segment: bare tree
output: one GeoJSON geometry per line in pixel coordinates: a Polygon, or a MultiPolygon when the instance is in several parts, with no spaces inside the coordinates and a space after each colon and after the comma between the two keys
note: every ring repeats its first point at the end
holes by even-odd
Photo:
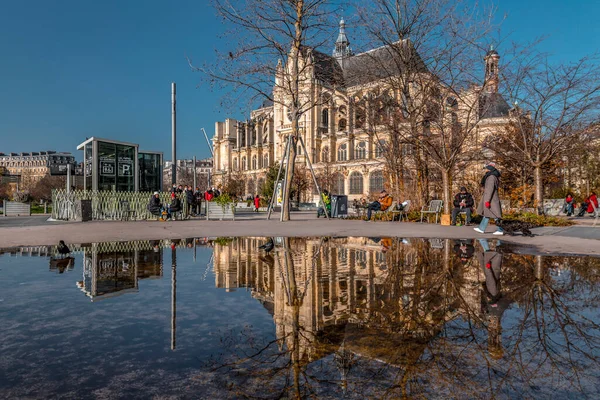
{"type": "Polygon", "coordinates": [[[30,191],[31,197],[36,200],[42,200],[48,202],[52,200],[52,189],[61,189],[65,188],[66,184],[66,176],[53,176],[49,175],[46,175],[35,184],[30,191]]]}
{"type": "Polygon", "coordinates": [[[481,109],[480,96],[489,86],[476,76],[476,65],[481,63],[485,42],[496,27],[492,24],[493,10],[484,10],[464,1],[438,0],[375,0],[360,11],[365,30],[374,43],[385,46],[387,54],[383,57],[373,57],[372,71],[382,77],[379,91],[366,98],[368,130],[377,138],[377,145],[382,147],[391,186],[402,192],[407,168],[415,169],[419,200],[425,202],[429,195],[429,180],[431,167],[440,171],[445,206],[450,206],[452,181],[457,165],[472,158],[474,153],[465,149],[484,114],[481,109]]]}
{"type": "Polygon", "coordinates": [[[513,59],[504,69],[503,78],[505,82],[506,94],[513,104],[519,104],[515,108],[511,126],[511,134],[500,137],[490,137],[486,146],[499,153],[511,153],[515,160],[530,169],[533,173],[535,202],[538,212],[542,212],[542,206],[544,193],[543,170],[548,164],[571,154],[581,143],[590,141],[590,130],[586,128],[599,119],[600,101],[600,71],[597,57],[587,57],[571,64],[552,64],[545,55],[534,52],[525,55],[522,51],[515,51],[513,59]]]}
{"type": "Polygon", "coordinates": [[[300,119],[322,100],[311,89],[313,63],[317,54],[312,51],[319,47],[327,37],[328,29],[331,25],[329,18],[335,10],[326,0],[212,0],[220,17],[233,29],[229,33],[234,46],[231,50],[218,54],[218,60],[215,64],[192,67],[203,73],[207,81],[232,88],[239,95],[232,98],[239,102],[239,96],[246,97],[251,103],[257,99],[268,99],[283,107],[287,115],[275,117],[290,120],[290,130],[285,142],[290,142],[290,152],[287,161],[285,183],[283,192],[282,221],[289,221],[289,204],[297,151],[301,132],[300,119]]]}

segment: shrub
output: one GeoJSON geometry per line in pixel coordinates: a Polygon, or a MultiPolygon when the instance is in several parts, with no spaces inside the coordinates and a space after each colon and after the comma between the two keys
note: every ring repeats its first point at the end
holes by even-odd
{"type": "Polygon", "coordinates": [[[568,226],[575,225],[573,221],[562,218],[553,216],[546,216],[538,215],[534,213],[530,212],[511,212],[503,214],[503,219],[510,220],[516,220],[528,222],[538,226],[568,226]]]}
{"type": "Polygon", "coordinates": [[[214,202],[220,205],[221,205],[222,209],[225,210],[227,206],[228,207],[234,208],[234,201],[230,196],[228,193],[222,193],[221,195],[213,199],[213,203],[214,202]]]}

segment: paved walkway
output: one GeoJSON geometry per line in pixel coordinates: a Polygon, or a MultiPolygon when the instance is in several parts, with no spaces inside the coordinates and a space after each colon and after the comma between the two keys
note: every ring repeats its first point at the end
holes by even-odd
{"type": "MultiPolygon", "coordinates": [[[[493,234],[482,235],[473,231],[472,227],[454,227],[429,224],[398,222],[369,222],[353,220],[336,220],[316,219],[313,213],[292,213],[292,222],[280,223],[276,214],[272,220],[267,221],[264,214],[250,214],[237,216],[236,221],[209,221],[198,219],[162,222],[154,221],[119,222],[99,221],[80,223],[72,222],[68,223],[46,222],[42,220],[29,220],[30,225],[26,225],[26,220],[18,221],[19,217],[0,219],[0,247],[44,245],[54,245],[61,239],[69,243],[83,243],[109,241],[172,239],[193,237],[246,236],[342,236],[448,238],[448,239],[497,238],[493,234]]],[[[539,236],[532,238],[517,236],[502,236],[503,241],[532,247],[541,253],[564,254],[581,254],[600,255],[600,227],[584,226],[575,226],[566,228],[537,228],[533,231],[539,236]]]]}

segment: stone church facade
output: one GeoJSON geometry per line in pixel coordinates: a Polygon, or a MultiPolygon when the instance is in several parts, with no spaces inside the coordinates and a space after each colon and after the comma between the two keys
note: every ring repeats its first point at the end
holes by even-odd
{"type": "MultiPolygon", "coordinates": [[[[303,72],[308,78],[303,81],[305,92],[314,99],[313,106],[300,116],[299,129],[305,143],[310,160],[318,176],[328,175],[327,183],[321,184],[332,193],[348,195],[350,200],[375,194],[384,189],[390,190],[385,171],[385,147],[390,135],[385,126],[374,119],[371,111],[375,105],[387,104],[381,98],[398,98],[399,94],[387,85],[394,72],[393,61],[389,45],[358,54],[353,54],[345,30],[345,24],[342,20],[332,56],[310,49],[303,50],[303,72]],[[379,134],[372,134],[374,125],[379,134]],[[384,67],[377,71],[377,64],[384,67]]],[[[248,121],[238,121],[231,119],[216,123],[213,140],[214,154],[213,174],[215,185],[220,185],[233,176],[245,182],[245,195],[253,195],[260,192],[268,168],[283,158],[287,139],[292,129],[288,103],[279,88],[286,71],[280,60],[275,78],[274,102],[265,101],[261,107],[251,112],[248,121]]],[[[498,91],[500,55],[491,49],[485,57],[485,74],[484,85],[473,89],[473,97],[478,113],[475,139],[465,145],[480,148],[486,135],[502,133],[508,121],[510,107],[498,91]]],[[[423,76],[431,75],[420,58],[416,57],[420,64],[415,66],[423,76]]],[[[402,147],[402,155],[410,156],[414,150],[410,144],[402,147]]],[[[305,197],[305,201],[317,201],[317,193],[313,190],[305,197]]],[[[296,165],[305,165],[304,153],[299,150],[296,165]]],[[[413,51],[408,41],[397,42],[413,51]]],[[[414,174],[414,166],[409,168],[407,175],[414,174]]],[[[481,169],[477,169],[473,176],[481,174],[481,169]]],[[[459,111],[459,118],[474,118],[462,116],[459,111]]]]}

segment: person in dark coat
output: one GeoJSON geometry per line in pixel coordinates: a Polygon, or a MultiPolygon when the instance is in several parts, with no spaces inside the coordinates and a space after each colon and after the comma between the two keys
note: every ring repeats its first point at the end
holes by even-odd
{"type": "Polygon", "coordinates": [[[159,192],[154,192],[153,196],[150,199],[149,203],[147,207],[148,211],[153,215],[160,216],[162,212],[162,207],[163,209],[159,196],[159,192]]]}
{"type": "Polygon", "coordinates": [[[453,249],[455,253],[460,260],[462,264],[466,264],[473,256],[475,252],[475,248],[473,244],[472,240],[456,240],[453,249]]]}
{"type": "Polygon", "coordinates": [[[180,199],[174,194],[176,193],[172,193],[171,196],[172,200],[169,206],[168,213],[169,217],[173,220],[175,220],[175,215],[174,217],[173,213],[180,212],[182,211],[182,205],[180,199]]]}
{"type": "MultiPolygon", "coordinates": [[[[490,218],[497,220],[502,219],[502,211],[498,191],[500,183],[500,172],[495,167],[495,163],[491,162],[484,167],[487,171],[483,178],[482,177],[481,185],[484,191],[480,202],[477,209],[477,213],[483,216],[482,220],[479,227],[474,228],[475,232],[484,233],[488,225],[490,218]]],[[[497,229],[494,233],[494,235],[504,235],[504,231],[498,226],[497,229]]]]}
{"type": "Polygon", "coordinates": [[[460,187],[460,192],[455,196],[453,203],[454,207],[452,212],[452,216],[451,225],[456,225],[456,219],[459,213],[465,212],[466,216],[466,225],[469,225],[471,220],[472,208],[474,205],[474,200],[471,194],[466,191],[468,190],[464,187],[460,187]]]}
{"type": "Polygon", "coordinates": [[[184,191],[186,197],[185,198],[188,205],[188,214],[195,216],[194,209],[194,204],[195,200],[194,193],[192,189],[192,187],[188,187],[187,184],[184,191]]]}

